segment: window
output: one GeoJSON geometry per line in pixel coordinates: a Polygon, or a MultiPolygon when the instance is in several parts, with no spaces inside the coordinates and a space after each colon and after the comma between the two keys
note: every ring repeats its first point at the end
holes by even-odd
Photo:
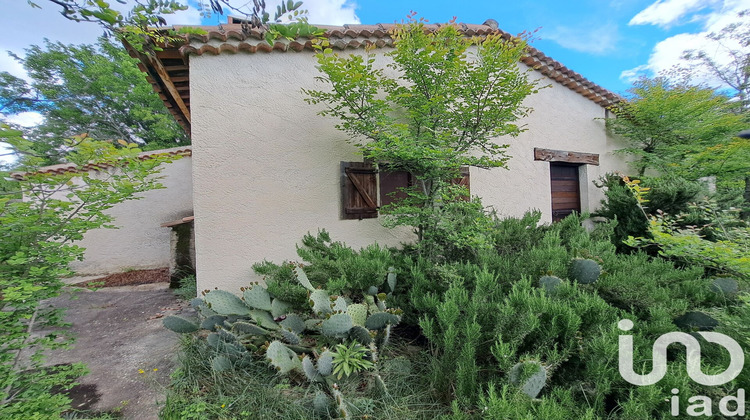
{"type": "MultiPolygon", "coordinates": [[[[382,206],[390,204],[406,197],[402,189],[414,185],[414,178],[408,171],[395,171],[381,170],[379,173],[373,164],[361,162],[341,162],[342,214],[342,219],[361,219],[378,217],[378,209],[382,206]]],[[[462,176],[454,180],[454,184],[463,185],[469,188],[469,168],[462,168],[462,176]]]]}

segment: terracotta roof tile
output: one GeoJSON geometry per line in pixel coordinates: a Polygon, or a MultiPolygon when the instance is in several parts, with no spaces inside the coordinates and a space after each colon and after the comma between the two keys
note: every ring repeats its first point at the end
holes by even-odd
{"type": "MultiPolygon", "coordinates": [[[[188,43],[178,48],[183,55],[201,55],[206,54],[217,55],[225,52],[234,53],[241,51],[252,53],[278,51],[285,52],[291,50],[299,52],[305,49],[313,50],[310,40],[300,39],[291,41],[277,40],[272,47],[264,41],[261,32],[256,29],[251,30],[249,34],[243,33],[241,26],[236,19],[230,18],[229,24],[219,26],[201,27],[208,33],[201,35],[190,35],[187,39],[188,43]]],[[[561,63],[553,59],[534,47],[529,47],[527,54],[521,61],[546,76],[604,107],[610,106],[619,101],[620,97],[614,93],[588,80],[578,73],[571,70],[561,63]]],[[[341,50],[362,48],[366,45],[372,44],[378,47],[391,46],[393,42],[389,32],[395,28],[396,24],[379,24],[377,25],[353,25],[333,26],[323,25],[318,27],[326,31],[325,35],[331,42],[331,48],[341,50]]],[[[458,27],[466,36],[482,36],[498,33],[507,39],[514,37],[510,33],[497,29],[497,22],[489,20],[483,24],[473,24],[459,23],[458,27]]],[[[424,26],[426,31],[436,31],[440,24],[429,24],[424,26]]]]}
{"type": "MultiPolygon", "coordinates": [[[[23,180],[27,175],[46,174],[59,174],[70,173],[94,170],[98,171],[114,167],[114,165],[110,163],[98,164],[100,163],[89,163],[80,168],[76,164],[70,163],[64,163],[42,167],[33,172],[14,172],[9,175],[16,180],[23,180]]],[[[165,154],[177,156],[192,156],[192,148],[188,146],[174,148],[150,151],[143,152],[138,155],[139,159],[144,160],[165,154]]]]}
{"type": "MultiPolygon", "coordinates": [[[[126,44],[132,56],[140,59],[143,65],[141,69],[149,75],[149,80],[175,118],[189,133],[190,127],[189,86],[181,79],[189,79],[189,69],[171,70],[174,66],[158,69],[162,62],[181,58],[187,68],[189,55],[217,55],[225,53],[263,53],[313,50],[310,40],[303,38],[290,41],[286,40],[277,40],[272,46],[265,42],[262,31],[253,28],[249,33],[243,33],[240,19],[229,17],[229,23],[218,26],[200,26],[207,33],[186,35],[184,44],[171,46],[157,53],[155,60],[142,55],[126,44]],[[183,83],[179,90],[175,87],[176,83],[183,83]],[[173,77],[179,77],[181,81],[172,80],[173,77]]],[[[533,47],[529,47],[526,54],[521,61],[550,79],[567,87],[603,107],[608,107],[622,100],[618,95],[590,81],[533,47]]],[[[332,48],[337,50],[358,49],[369,45],[380,48],[392,46],[393,42],[389,32],[395,28],[396,24],[317,26],[326,31],[325,36],[329,38],[332,48]]],[[[505,40],[514,37],[510,33],[500,30],[496,21],[490,19],[481,24],[457,23],[461,32],[467,36],[485,36],[491,34],[500,34],[505,40]]],[[[437,24],[425,25],[425,31],[433,31],[441,26],[437,24]]]]}

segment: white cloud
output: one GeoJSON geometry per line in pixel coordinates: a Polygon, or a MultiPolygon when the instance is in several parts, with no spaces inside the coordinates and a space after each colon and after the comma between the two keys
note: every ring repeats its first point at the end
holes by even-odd
{"type": "MultiPolygon", "coordinates": [[[[739,45],[732,45],[730,40],[722,39],[722,45],[715,41],[708,39],[707,34],[716,33],[729,24],[739,22],[738,12],[750,8],[750,0],[727,0],[717,7],[713,8],[703,19],[702,31],[695,33],[684,33],[672,36],[659,42],[654,46],[647,63],[622,72],[620,76],[621,80],[631,82],[641,76],[651,77],[658,75],[669,76],[668,72],[677,68],[684,68],[688,63],[682,58],[687,50],[701,50],[706,52],[719,64],[729,63],[730,59],[727,53],[727,47],[739,49],[739,45]]],[[[707,73],[696,73],[692,81],[696,83],[704,83],[710,86],[719,87],[723,84],[715,77],[707,73]]]]}
{"type": "Polygon", "coordinates": [[[17,114],[10,116],[5,117],[4,120],[9,123],[18,125],[22,127],[32,127],[38,125],[43,122],[44,118],[40,113],[36,112],[22,112],[17,114]]]}
{"type": "MultiPolygon", "coordinates": [[[[330,25],[356,24],[360,23],[360,19],[356,14],[356,4],[346,0],[305,0],[303,6],[309,12],[308,20],[311,24],[330,25]]],[[[275,5],[273,1],[268,3],[275,5]]]]}
{"type": "Polygon", "coordinates": [[[650,24],[668,27],[676,23],[682,17],[690,13],[696,12],[718,2],[716,0],[658,0],[632,18],[628,25],[645,25],[650,24]]]}
{"type": "Polygon", "coordinates": [[[619,36],[616,24],[605,24],[598,26],[589,25],[585,26],[569,27],[559,26],[551,29],[544,37],[555,42],[565,48],[577,51],[594,54],[604,54],[613,51],[619,38],[619,36]]]}

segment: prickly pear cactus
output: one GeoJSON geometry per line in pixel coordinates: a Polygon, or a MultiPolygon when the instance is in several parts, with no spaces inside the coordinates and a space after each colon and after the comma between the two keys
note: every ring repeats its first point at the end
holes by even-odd
{"type": "Polygon", "coordinates": [[[309,280],[306,274],[300,267],[296,266],[295,265],[294,270],[295,274],[299,283],[304,287],[310,291],[313,292],[316,290],[312,285],[309,280]]]}
{"type": "Polygon", "coordinates": [[[346,312],[351,318],[354,325],[364,327],[367,317],[368,307],[363,304],[352,304],[347,307],[346,312]]]}
{"type": "Polygon", "coordinates": [[[309,355],[305,355],[302,360],[301,364],[302,366],[302,370],[306,377],[310,382],[325,382],[323,377],[318,370],[314,365],[314,363],[309,355]]]}
{"type": "Polygon", "coordinates": [[[313,311],[318,315],[325,314],[332,312],[331,308],[329,295],[325,290],[318,289],[310,293],[309,301],[313,311]]]}
{"type": "Polygon", "coordinates": [[[302,333],[306,328],[305,321],[299,316],[295,314],[289,314],[282,320],[279,323],[280,326],[287,329],[292,331],[298,334],[302,333]]]}
{"type": "Polygon", "coordinates": [[[279,341],[274,341],[269,344],[266,353],[266,357],[271,364],[282,374],[287,373],[294,369],[301,369],[301,362],[295,353],[279,341]]]}
{"type": "Polygon", "coordinates": [[[315,394],[313,401],[313,407],[314,413],[318,416],[326,418],[330,417],[330,408],[332,400],[327,396],[325,392],[318,390],[315,394]]]}
{"type": "Polygon", "coordinates": [[[217,325],[222,326],[227,319],[227,316],[217,315],[213,315],[205,318],[201,323],[200,328],[205,329],[210,331],[214,331],[217,325]]]}
{"type": "Polygon", "coordinates": [[[397,276],[394,267],[389,267],[388,269],[387,282],[388,285],[391,293],[392,293],[396,290],[397,276]]]}
{"type": "Polygon", "coordinates": [[[246,305],[255,309],[267,311],[271,312],[272,308],[271,296],[265,288],[259,285],[255,285],[244,291],[243,296],[246,305]]]}
{"type": "Polygon", "coordinates": [[[347,306],[348,306],[344,298],[340,296],[335,299],[335,300],[331,305],[331,309],[335,312],[343,312],[347,310],[347,306]]]}
{"type": "Polygon", "coordinates": [[[372,330],[379,330],[384,328],[388,325],[396,325],[400,320],[399,316],[386,312],[376,312],[368,317],[365,323],[365,328],[372,330]]]}
{"type": "Polygon", "coordinates": [[[361,326],[354,326],[349,332],[349,338],[354,340],[365,346],[369,345],[372,340],[372,337],[367,329],[361,326]]]}
{"type": "Polygon", "coordinates": [[[164,318],[162,322],[164,327],[178,333],[189,333],[197,331],[200,327],[194,322],[182,317],[178,316],[171,315],[164,318]]]}
{"type": "Polygon", "coordinates": [[[232,332],[238,334],[248,334],[258,336],[267,336],[271,332],[248,322],[239,322],[239,321],[232,324],[232,332]]]}
{"type": "Polygon", "coordinates": [[[286,302],[282,301],[278,299],[273,299],[271,305],[271,315],[275,318],[285,315],[289,313],[292,307],[292,305],[286,302]]]}
{"type": "Polygon", "coordinates": [[[296,345],[300,344],[301,340],[299,336],[294,332],[290,330],[284,329],[282,328],[280,331],[281,335],[285,342],[290,343],[288,344],[296,345]]]}
{"type": "Polygon", "coordinates": [[[576,258],[571,261],[570,272],[570,278],[582,284],[591,284],[597,281],[601,273],[601,267],[595,260],[576,258]]]}
{"type": "Polygon", "coordinates": [[[521,388],[521,391],[533,399],[537,397],[546,383],[547,377],[547,372],[545,367],[538,361],[527,361],[515,364],[509,372],[509,379],[512,384],[521,388]]]}
{"type": "Polygon", "coordinates": [[[540,288],[544,289],[548,294],[553,292],[562,284],[562,280],[555,276],[544,276],[539,279],[539,284],[540,288]]]}
{"type": "Polygon", "coordinates": [[[324,350],[320,355],[317,362],[317,368],[320,374],[324,376],[328,376],[332,375],[333,369],[333,353],[328,350],[324,350]]]}
{"type": "Polygon", "coordinates": [[[717,320],[702,312],[696,311],[688,312],[677,318],[675,318],[673,322],[680,328],[684,330],[711,331],[716,328],[719,324],[717,320]]]}
{"type": "Polygon", "coordinates": [[[240,298],[229,292],[221,290],[212,290],[204,296],[204,300],[210,309],[220,315],[247,315],[250,313],[250,309],[240,298]]]}
{"type": "Polygon", "coordinates": [[[255,321],[257,325],[263,328],[273,330],[279,330],[280,327],[278,325],[274,320],[274,318],[268,312],[259,310],[251,310],[250,315],[253,321],[255,321]]]}
{"type": "Polygon", "coordinates": [[[350,316],[344,313],[335,313],[329,318],[323,321],[321,325],[321,330],[324,335],[331,337],[343,338],[346,337],[349,331],[353,326],[352,320],[350,316]]]}
{"type": "Polygon", "coordinates": [[[232,363],[230,359],[226,356],[222,355],[219,355],[214,357],[211,362],[212,369],[216,372],[221,372],[229,370],[232,368],[232,363]]]}
{"type": "Polygon", "coordinates": [[[739,291],[739,287],[737,281],[731,278],[715,278],[710,286],[710,290],[714,292],[722,295],[726,297],[735,297],[739,291]]]}

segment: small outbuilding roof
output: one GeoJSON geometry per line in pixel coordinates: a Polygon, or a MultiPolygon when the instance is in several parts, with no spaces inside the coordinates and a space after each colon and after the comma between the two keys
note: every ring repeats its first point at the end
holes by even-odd
{"type": "MultiPolygon", "coordinates": [[[[104,163],[90,163],[80,167],[73,163],[64,163],[42,167],[35,171],[31,172],[14,172],[9,175],[16,180],[23,180],[27,175],[40,174],[60,174],[74,172],[80,172],[94,170],[104,170],[115,166],[110,162],[104,163]]],[[[144,160],[163,155],[188,156],[192,156],[192,148],[189,146],[182,146],[173,148],[141,152],[138,156],[139,159],[144,160]]]]}
{"type": "MultiPolygon", "coordinates": [[[[217,26],[196,26],[207,33],[201,35],[191,34],[183,37],[184,41],[178,45],[169,45],[151,56],[139,52],[129,45],[125,45],[132,56],[140,60],[139,68],[147,74],[147,78],[180,125],[190,133],[189,55],[197,55],[231,53],[283,52],[313,50],[311,40],[304,38],[289,41],[281,38],[270,45],[265,41],[263,32],[257,29],[243,31],[242,19],[229,16],[228,24],[217,26]]],[[[594,83],[533,47],[529,47],[527,53],[520,61],[544,75],[603,107],[610,107],[621,99],[618,95],[594,83]]],[[[394,43],[390,35],[396,24],[316,26],[326,31],[324,36],[328,38],[333,49],[341,50],[362,48],[366,46],[387,47],[394,43]]],[[[469,37],[498,33],[509,40],[513,35],[499,29],[497,21],[490,19],[481,24],[456,24],[462,33],[469,37]]],[[[426,24],[426,30],[433,31],[439,28],[441,24],[426,24]]]]}

